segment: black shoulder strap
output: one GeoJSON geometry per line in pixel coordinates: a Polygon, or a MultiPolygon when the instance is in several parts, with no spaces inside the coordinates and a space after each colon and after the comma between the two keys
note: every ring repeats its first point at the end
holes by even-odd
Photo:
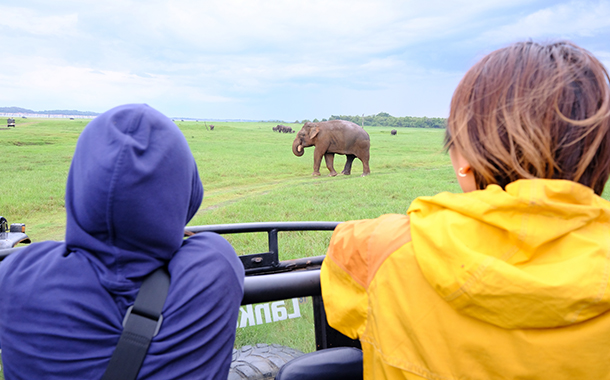
{"type": "Polygon", "coordinates": [[[101,380],[129,380],[136,379],[152,339],[158,332],[163,320],[161,312],[167,296],[170,280],[167,270],[163,266],[144,279],[133,306],[128,309],[123,322],[124,329],[106,370],[101,380]]]}

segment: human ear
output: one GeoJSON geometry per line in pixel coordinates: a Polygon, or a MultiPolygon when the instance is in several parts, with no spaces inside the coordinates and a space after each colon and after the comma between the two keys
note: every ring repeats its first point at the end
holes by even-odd
{"type": "Polygon", "coordinates": [[[470,164],[466,158],[453,146],[449,151],[450,156],[451,160],[458,183],[462,189],[463,192],[468,192],[472,191],[477,190],[476,183],[476,179],[473,171],[470,164]]]}

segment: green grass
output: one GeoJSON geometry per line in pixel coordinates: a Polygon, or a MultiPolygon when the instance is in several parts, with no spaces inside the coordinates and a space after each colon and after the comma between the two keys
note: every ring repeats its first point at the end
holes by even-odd
{"type": "MultiPolygon", "coordinates": [[[[365,127],[371,138],[371,175],[361,178],[362,164],[358,159],[354,163],[351,176],[327,177],[328,171],[323,162],[320,177],[313,177],[313,148],[306,149],[303,157],[293,156],[291,147],[295,134],[282,134],[271,131],[275,123],[216,123],[213,131],[207,130],[202,122],[177,122],[187,139],[197,163],[205,190],[203,204],[190,225],[217,224],[268,221],[341,221],[353,219],[373,218],[385,213],[405,213],[412,200],[419,195],[432,195],[441,191],[459,191],[448,157],[441,149],[444,130],[400,129],[395,137],[390,135],[391,128],[365,127]]],[[[82,120],[48,119],[19,120],[16,129],[0,130],[0,150],[2,154],[2,195],[0,199],[0,213],[10,221],[26,223],[28,234],[33,241],[63,240],[65,231],[64,188],[71,159],[78,136],[88,122],[82,120]]],[[[279,343],[306,351],[314,351],[314,338],[311,299],[301,304],[302,317],[288,320],[237,329],[237,346],[259,343],[279,343]]],[[[332,232],[284,232],[279,235],[280,260],[325,254],[332,232]]],[[[255,234],[225,235],[240,255],[268,251],[266,233],[255,234]]],[[[340,172],[345,162],[345,156],[336,155],[334,168],[340,172]]],[[[300,129],[300,125],[293,125],[293,129],[300,129]]]]}
{"type": "MultiPolygon", "coordinates": [[[[321,177],[312,177],[313,148],[306,149],[304,157],[296,157],[291,152],[291,145],[295,135],[274,133],[271,129],[276,123],[217,123],[214,131],[206,130],[202,122],[178,122],[195,156],[205,190],[204,202],[190,225],[261,221],[340,220],[375,217],[383,213],[394,212],[404,213],[412,200],[419,195],[433,194],[441,190],[459,191],[450,166],[448,156],[440,151],[443,130],[400,129],[397,136],[391,136],[388,128],[367,127],[371,140],[371,176],[361,178],[362,166],[359,160],[355,160],[351,176],[327,177],[328,172],[323,164],[321,177]]],[[[49,239],[58,240],[63,238],[65,226],[64,189],[71,158],[79,134],[87,121],[56,119],[18,119],[17,129],[0,130],[0,149],[2,153],[2,195],[0,199],[0,213],[12,222],[26,222],[29,234],[34,241],[49,239]]],[[[340,171],[345,162],[345,156],[336,155],[335,168],[340,171]]]]}

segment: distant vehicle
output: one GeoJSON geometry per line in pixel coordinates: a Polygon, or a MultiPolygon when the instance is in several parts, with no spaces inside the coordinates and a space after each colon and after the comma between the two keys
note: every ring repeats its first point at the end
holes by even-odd
{"type": "Polygon", "coordinates": [[[7,127],[15,127],[15,119],[13,118],[8,118],[7,121],[7,127]]]}
{"type": "Polygon", "coordinates": [[[9,226],[6,218],[0,216],[0,249],[5,249],[12,248],[21,243],[24,244],[29,244],[31,241],[25,233],[25,224],[21,223],[14,223],[9,226]]]}

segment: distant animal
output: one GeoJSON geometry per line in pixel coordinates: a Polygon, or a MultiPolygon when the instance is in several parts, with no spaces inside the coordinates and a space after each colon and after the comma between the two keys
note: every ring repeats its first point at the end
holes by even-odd
{"type": "Polygon", "coordinates": [[[369,162],[370,140],[368,133],[358,125],[349,121],[339,120],[321,122],[306,122],[298,133],[293,143],[292,150],[295,155],[301,157],[304,153],[304,147],[315,146],[314,155],[314,159],[313,176],[320,176],[320,167],[322,156],[324,156],[327,168],[330,172],[329,176],[335,176],[338,174],[333,167],[334,154],[341,154],[346,155],[347,159],[345,166],[342,172],[345,175],[350,175],[353,160],[357,157],[363,162],[363,176],[370,174],[369,162]]]}
{"type": "Polygon", "coordinates": [[[272,128],[274,132],[289,133],[294,133],[297,131],[292,130],[292,127],[290,127],[280,124],[279,124],[272,128]]]}
{"type": "Polygon", "coordinates": [[[295,133],[295,132],[291,127],[283,125],[277,125],[277,126],[272,128],[273,131],[284,133],[295,133]]]}
{"type": "Polygon", "coordinates": [[[391,130],[391,135],[396,135],[397,134],[397,130],[396,129],[392,129],[394,130],[391,130]]]}
{"type": "Polygon", "coordinates": [[[214,125],[211,125],[209,126],[210,130],[214,130],[214,125]]]}

